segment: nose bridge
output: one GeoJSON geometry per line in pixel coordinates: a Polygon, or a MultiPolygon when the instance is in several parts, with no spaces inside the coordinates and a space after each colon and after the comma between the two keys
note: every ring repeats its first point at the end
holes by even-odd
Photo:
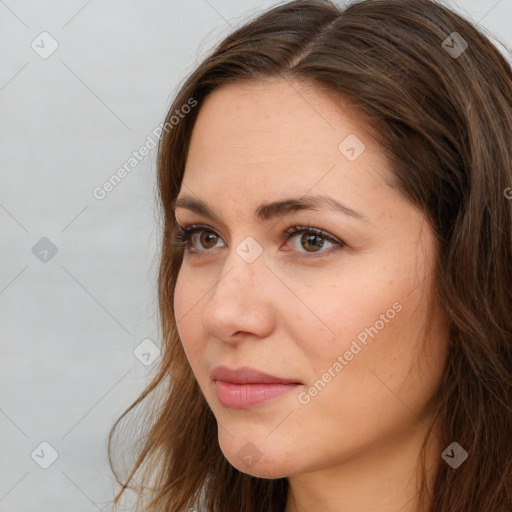
{"type": "Polygon", "coordinates": [[[252,290],[257,281],[261,279],[261,274],[266,271],[265,264],[265,259],[263,255],[263,248],[253,237],[248,236],[237,245],[232,248],[227,258],[217,285],[223,287],[227,286],[228,288],[233,285],[237,288],[241,288],[242,292],[245,285],[252,290]]]}
{"type": "Polygon", "coordinates": [[[204,308],[202,315],[203,327],[209,331],[215,338],[228,340],[233,333],[240,331],[252,332],[260,334],[269,327],[268,321],[270,317],[266,312],[267,308],[265,306],[267,300],[264,273],[268,271],[265,260],[262,247],[254,240],[245,240],[231,248],[226,258],[217,282],[204,308]]]}

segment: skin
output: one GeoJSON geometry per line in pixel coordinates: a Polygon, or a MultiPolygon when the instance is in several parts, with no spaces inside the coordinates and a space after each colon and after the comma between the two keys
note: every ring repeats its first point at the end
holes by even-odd
{"type": "MultiPolygon", "coordinates": [[[[221,223],[182,207],[175,210],[179,226],[206,223],[218,237],[209,242],[210,229],[191,238],[191,244],[200,254],[185,251],[175,290],[175,313],[183,346],[199,385],[218,422],[220,448],[230,463],[241,471],[262,478],[289,478],[290,490],[285,512],[345,511],[417,512],[416,462],[432,414],[432,396],[444,371],[448,336],[447,319],[436,303],[430,341],[421,350],[437,246],[426,216],[388,184],[392,174],[387,158],[364,132],[356,113],[340,100],[307,85],[275,79],[256,83],[228,85],[212,93],[200,110],[192,138],[180,195],[203,199],[221,219],[221,223]],[[209,372],[217,365],[249,366],[273,375],[303,382],[298,390],[250,409],[229,409],[220,405],[209,372]],[[260,203],[307,194],[326,194],[366,216],[366,221],[328,210],[307,210],[264,222],[253,215],[260,203]],[[298,400],[350,347],[352,342],[397,302],[402,309],[377,332],[345,366],[306,405],[298,400]],[[347,244],[338,248],[327,240],[309,243],[299,233],[286,240],[282,233],[292,225],[309,225],[323,230],[347,244]],[[357,159],[351,162],[337,147],[350,134],[355,134],[367,147],[357,159]],[[235,250],[248,235],[254,238],[264,251],[253,263],[246,262],[235,250]],[[237,456],[240,450],[255,456],[249,464],[237,456]]],[[[433,445],[429,461],[435,466],[444,447],[433,445]]]]}

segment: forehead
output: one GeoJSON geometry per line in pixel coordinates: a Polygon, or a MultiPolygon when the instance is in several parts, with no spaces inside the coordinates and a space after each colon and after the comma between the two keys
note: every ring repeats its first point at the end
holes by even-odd
{"type": "Polygon", "coordinates": [[[355,208],[368,200],[367,194],[385,186],[389,173],[384,157],[366,133],[362,121],[346,103],[309,85],[283,80],[267,80],[263,82],[226,85],[212,93],[201,106],[192,135],[183,182],[191,190],[183,190],[209,200],[213,193],[218,201],[224,199],[239,203],[250,201],[251,205],[270,199],[278,199],[285,196],[299,196],[308,193],[330,195],[341,201],[350,198],[355,208]],[[344,152],[346,139],[355,144],[360,154],[356,159],[349,159],[344,152]]]}
{"type": "Polygon", "coordinates": [[[243,153],[248,150],[259,151],[271,151],[291,158],[294,154],[301,157],[312,151],[337,156],[340,137],[357,132],[367,145],[372,143],[364,132],[362,124],[351,107],[341,99],[320,91],[311,85],[288,80],[269,79],[264,81],[238,84],[228,84],[213,92],[205,101],[200,110],[193,133],[192,146],[200,144],[203,150],[213,150],[218,154],[222,148],[229,148],[232,153],[243,153]]]}

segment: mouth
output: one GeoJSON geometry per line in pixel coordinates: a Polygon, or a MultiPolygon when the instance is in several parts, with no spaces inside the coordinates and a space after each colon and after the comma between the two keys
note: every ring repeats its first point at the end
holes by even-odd
{"type": "Polygon", "coordinates": [[[243,367],[238,369],[234,369],[223,366],[220,366],[213,369],[211,373],[212,384],[215,388],[216,393],[219,401],[223,406],[233,409],[243,409],[252,407],[272,400],[287,394],[301,386],[304,386],[302,382],[292,379],[281,378],[247,367],[243,367]]]}

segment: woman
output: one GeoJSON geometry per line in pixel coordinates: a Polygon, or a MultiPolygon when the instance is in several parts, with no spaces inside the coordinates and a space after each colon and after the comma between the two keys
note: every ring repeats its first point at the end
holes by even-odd
{"type": "Polygon", "coordinates": [[[267,11],[226,38],[186,81],[169,111],[159,148],[158,181],[164,224],[159,282],[163,356],[154,381],[119,419],[111,433],[122,417],[158,389],[160,402],[152,408],[142,450],[115,503],[127,487],[140,493],[137,511],[281,512],[320,511],[483,512],[512,511],[512,315],[512,204],[506,195],[512,184],[512,70],[493,44],[460,16],[429,0],[365,0],[343,8],[323,0],[296,0],[267,11]],[[192,105],[178,121],[171,116],[184,105],[192,105]],[[150,489],[149,500],[141,506],[145,489],[150,489]]]}

